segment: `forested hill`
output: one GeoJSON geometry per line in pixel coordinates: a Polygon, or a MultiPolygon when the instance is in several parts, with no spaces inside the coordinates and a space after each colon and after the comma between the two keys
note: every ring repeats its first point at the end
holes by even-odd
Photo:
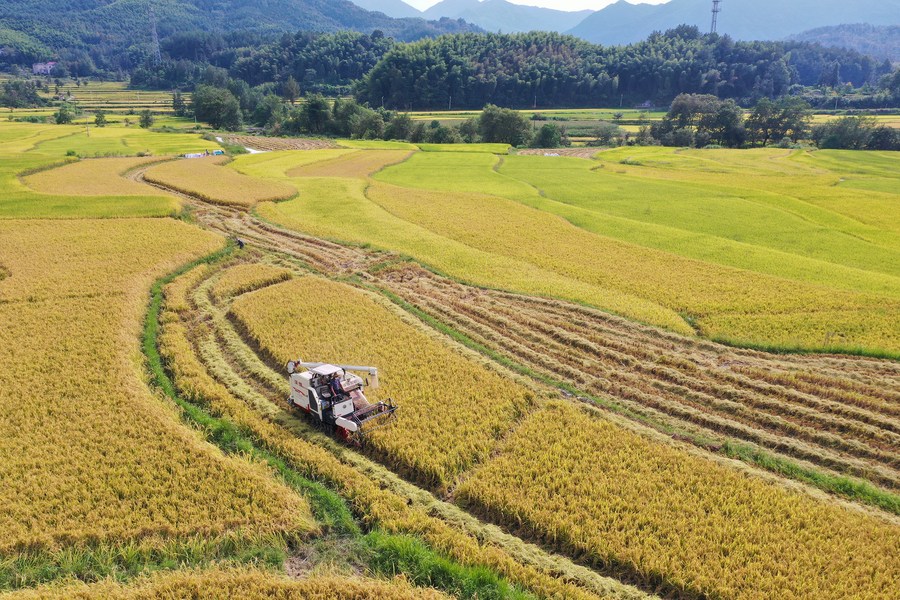
{"type": "Polygon", "coordinates": [[[797,42],[735,42],[726,36],[704,35],[695,27],[682,26],[664,33],[656,33],[640,43],[617,47],[596,46],[570,36],[545,33],[507,35],[485,34],[465,34],[394,46],[357,86],[360,100],[394,109],[479,108],[489,103],[512,107],[605,106],[650,101],[662,107],[680,93],[699,93],[751,102],[761,97],[775,97],[787,94],[794,85],[835,87],[848,82],[860,87],[890,72],[892,67],[856,52],[797,42]]]}
{"type": "Polygon", "coordinates": [[[459,20],[392,19],[380,13],[368,11],[345,0],[0,0],[0,62],[27,62],[60,58],[70,65],[73,72],[87,74],[94,70],[128,72],[142,63],[152,50],[152,22],[155,17],[159,37],[164,40],[175,33],[188,31],[239,32],[248,43],[276,39],[278,33],[301,30],[327,32],[349,29],[368,33],[377,29],[399,40],[409,41],[435,35],[479,30],[459,20]]]}
{"type": "Polygon", "coordinates": [[[851,24],[819,28],[791,37],[792,40],[820,43],[825,46],[848,48],[879,59],[900,62],[900,25],[888,26],[876,26],[865,24],[851,24]]]}

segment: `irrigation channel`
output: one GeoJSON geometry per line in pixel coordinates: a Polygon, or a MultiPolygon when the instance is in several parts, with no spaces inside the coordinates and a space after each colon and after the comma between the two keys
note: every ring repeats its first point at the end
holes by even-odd
{"type": "MultiPolygon", "coordinates": [[[[900,510],[900,362],[838,355],[773,354],[738,348],[668,332],[570,302],[475,287],[438,275],[396,254],[322,240],[269,224],[245,210],[211,204],[160,185],[145,183],[185,199],[192,219],[200,226],[240,240],[268,262],[306,273],[312,272],[381,293],[420,321],[420,325],[446,335],[448,343],[462,344],[492,360],[498,367],[528,378],[534,386],[570,400],[591,405],[615,421],[703,456],[752,470],[758,475],[896,521],[900,510]]],[[[228,331],[218,331],[220,359],[234,366],[249,396],[282,405],[287,382],[276,366],[257,355],[207,294],[197,310],[228,331]],[[240,355],[255,354],[255,367],[249,370],[240,355]]],[[[484,526],[460,509],[394,476],[391,485],[406,489],[410,497],[475,528],[484,526]]],[[[519,559],[567,562],[567,568],[581,568],[506,535],[506,542],[521,549],[519,559]]],[[[382,473],[361,454],[357,458],[372,473],[382,473]]],[[[589,581],[594,575],[583,568],[580,574],[589,581]]],[[[130,176],[142,182],[141,169],[130,176]]]]}

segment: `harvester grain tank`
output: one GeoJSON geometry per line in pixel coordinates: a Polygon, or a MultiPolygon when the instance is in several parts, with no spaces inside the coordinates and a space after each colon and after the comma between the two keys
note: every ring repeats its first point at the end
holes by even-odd
{"type": "Polygon", "coordinates": [[[371,404],[363,392],[366,386],[376,390],[379,386],[378,369],[370,366],[338,365],[297,360],[288,362],[287,368],[290,378],[291,391],[288,401],[290,405],[306,413],[326,430],[334,432],[337,437],[359,445],[364,443],[366,435],[390,422],[393,418],[397,408],[391,399],[371,404]],[[365,374],[364,378],[355,373],[365,374]]]}

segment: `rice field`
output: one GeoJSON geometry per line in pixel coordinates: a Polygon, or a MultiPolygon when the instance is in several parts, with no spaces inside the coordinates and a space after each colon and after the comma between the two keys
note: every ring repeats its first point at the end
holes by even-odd
{"type": "Polygon", "coordinates": [[[230,159],[223,156],[211,156],[202,158],[184,159],[166,162],[150,168],[142,175],[146,181],[162,185],[186,194],[190,194],[215,204],[242,206],[248,208],[260,202],[286,200],[296,195],[297,191],[290,185],[277,182],[264,182],[247,177],[226,166],[230,159]]]}
{"type": "Polygon", "coordinates": [[[500,598],[894,598],[900,582],[900,416],[898,227],[896,157],[888,153],[623,149],[558,157],[510,154],[506,146],[424,146],[346,140],[332,148],[263,140],[266,152],[224,159],[169,160],[214,146],[196,134],[3,123],[0,138],[0,420],[0,586],[15,598],[186,597],[443,598],[462,591],[433,573],[467,568],[471,580],[500,581],[500,598]],[[286,405],[285,361],[297,358],[379,366],[383,385],[369,399],[392,398],[401,407],[392,425],[374,432],[360,450],[328,437],[286,405]],[[410,539],[443,566],[360,552],[361,530],[410,539]],[[226,238],[240,238],[248,247],[223,250],[226,238]]]}
{"type": "Polygon", "coordinates": [[[180,211],[181,205],[171,196],[121,177],[122,173],[137,164],[128,161],[148,156],[177,155],[211,146],[195,134],[159,134],[136,128],[112,127],[87,132],[80,126],[4,123],[0,129],[0,213],[0,219],[21,218],[106,218],[170,216],[180,211]],[[66,164],[79,157],[91,159],[72,164],[66,164]],[[54,167],[62,167],[61,173],[54,172],[54,167]]]}
{"type": "Polygon", "coordinates": [[[302,179],[293,175],[317,171],[316,162],[307,154],[296,169],[289,168],[287,156],[265,163],[253,157],[234,165],[257,176],[290,183],[302,191],[297,199],[276,205],[264,204],[257,211],[268,220],[328,239],[368,244],[406,254],[439,271],[473,284],[581,302],[647,323],[740,345],[789,349],[833,349],[894,355],[900,347],[900,331],[892,317],[900,301],[900,249],[896,240],[896,193],[861,190],[845,184],[850,180],[887,189],[897,180],[889,157],[882,167],[876,155],[867,172],[854,175],[829,165],[826,154],[776,150],[675,152],[663,149],[630,148],[601,153],[594,159],[535,156],[496,156],[489,153],[416,152],[404,162],[380,170],[363,185],[352,168],[342,177],[302,179]]]}
{"type": "Polygon", "coordinates": [[[466,480],[457,490],[457,500],[578,555],[585,560],[635,577],[649,586],[659,585],[689,597],[756,598],[892,598],[896,592],[900,552],[898,527],[873,518],[826,506],[668,447],[653,444],[599,419],[592,418],[572,404],[557,402],[528,417],[507,440],[500,454],[466,480]]]}
{"type": "Polygon", "coordinates": [[[392,427],[374,434],[372,444],[395,469],[429,486],[446,489],[457,475],[486,460],[496,446],[500,435],[520,416],[528,412],[534,400],[528,390],[505,381],[495,373],[471,363],[420,332],[355,288],[321,279],[305,277],[264,289],[237,299],[230,310],[233,317],[257,347],[277,365],[299,357],[305,361],[379,365],[382,386],[371,399],[406,398],[408,402],[392,427]]]}
{"type": "Polygon", "coordinates": [[[152,278],[215,248],[221,243],[214,237],[173,221],[136,220],[112,221],[0,221],[0,261],[11,275],[0,284],[0,353],[4,366],[0,373],[0,453],[0,477],[5,482],[0,495],[0,553],[7,554],[17,548],[58,548],[63,545],[121,541],[159,536],[216,535],[232,530],[310,532],[316,528],[305,501],[272,481],[266,471],[244,460],[218,455],[180,423],[176,414],[152,395],[142,382],[137,337],[144,309],[143,300],[152,278]]]}
{"type": "Polygon", "coordinates": [[[159,600],[175,598],[192,598],[198,600],[229,598],[253,600],[277,597],[284,600],[440,600],[451,597],[428,588],[416,588],[400,577],[391,581],[323,575],[296,580],[270,572],[258,570],[226,569],[212,569],[181,572],[150,577],[125,585],[112,581],[90,584],[77,584],[25,591],[4,595],[9,600],[45,600],[68,599],[88,600],[103,599],[130,600],[159,600]]]}
{"type": "MultiPolygon", "coordinates": [[[[640,326],[584,306],[494,291],[477,291],[418,269],[406,266],[382,271],[379,278],[382,285],[421,310],[509,360],[562,385],[574,386],[604,403],[611,399],[619,411],[665,432],[693,436],[696,443],[722,451],[728,441],[751,445],[828,473],[856,477],[895,492],[900,484],[896,460],[900,447],[894,402],[900,397],[900,371],[894,363],[860,358],[829,358],[778,356],[730,348],[640,326]]],[[[900,512],[900,503],[894,498],[890,506],[900,512]]]]}
{"type": "MultiPolygon", "coordinates": [[[[538,401],[535,409],[517,419],[488,460],[471,465],[458,479],[452,493],[458,503],[523,535],[538,538],[609,573],[679,597],[709,596],[737,598],[764,596],[801,597],[810,589],[816,597],[842,597],[855,588],[866,597],[890,597],[896,571],[897,524],[891,521],[813,499],[685,451],[652,441],[567,403],[538,401]],[[834,564],[842,564],[841,577],[822,576],[834,564]],[[771,575],[789,552],[792,559],[777,577],[771,575]],[[764,544],[771,550],[758,555],[754,550],[764,544]]],[[[325,292],[334,285],[308,277],[243,295],[231,307],[239,329],[267,357],[280,340],[312,328],[311,323],[341,322],[340,334],[328,328],[323,336],[334,352],[352,348],[351,360],[385,351],[368,346],[368,340],[386,338],[370,329],[377,320],[371,316],[356,319],[351,315],[360,302],[349,288],[340,291],[340,297],[328,299],[325,292]],[[277,328],[280,323],[281,333],[261,342],[259,331],[277,328]],[[247,319],[246,312],[271,315],[267,321],[247,319]]],[[[447,368],[443,360],[421,365],[416,373],[446,402],[465,406],[467,394],[456,395],[439,377],[447,368]]],[[[386,383],[397,378],[390,353],[379,357],[386,383]]],[[[298,335],[296,344],[315,349],[323,342],[298,335]]],[[[286,350],[270,362],[277,365],[292,355],[286,350]]],[[[406,391],[407,404],[428,391],[427,387],[415,396],[406,391]]],[[[386,326],[393,343],[399,326],[386,326]]],[[[427,361],[427,347],[414,345],[427,361]]],[[[393,389],[389,393],[403,399],[403,390],[393,389]]],[[[408,287],[422,289],[420,279],[408,287]]]]}

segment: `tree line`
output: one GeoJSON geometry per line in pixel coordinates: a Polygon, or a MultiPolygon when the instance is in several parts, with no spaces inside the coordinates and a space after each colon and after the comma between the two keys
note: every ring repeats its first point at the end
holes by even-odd
{"type": "Polygon", "coordinates": [[[361,103],[394,110],[479,109],[489,103],[517,108],[614,106],[644,103],[667,104],[680,93],[707,94],[734,99],[746,107],[760,98],[801,94],[804,87],[828,91],[819,98],[813,93],[806,98],[812,103],[833,103],[837,91],[848,99],[847,88],[867,88],[863,97],[844,101],[841,107],[852,108],[852,102],[867,102],[875,106],[897,105],[897,100],[879,87],[879,79],[893,72],[892,64],[878,61],[855,52],[800,42],[737,42],[726,36],[702,35],[696,27],[681,26],[636,44],[619,47],[601,47],[570,36],[538,32],[523,34],[459,34],[402,44],[378,31],[368,35],[354,32],[323,34],[304,32],[282,35],[277,41],[267,43],[252,34],[180,33],[163,42],[163,61],[147,61],[132,74],[132,85],[157,89],[190,89],[200,82],[208,65],[226,70],[229,77],[253,86],[273,85],[277,90],[294,80],[304,94],[353,95],[361,103]]]}
{"type": "Polygon", "coordinates": [[[900,130],[884,125],[879,125],[873,117],[851,115],[811,127],[812,110],[808,103],[798,97],[785,97],[774,101],[764,97],[747,113],[731,99],[723,100],[711,95],[684,95],[677,96],[664,119],[641,130],[637,143],[700,148],[714,146],[737,148],[777,144],[788,148],[807,138],[822,149],[900,150],[900,130]]]}
{"type": "Polygon", "coordinates": [[[619,47],[602,47],[568,36],[551,33],[534,33],[511,35],[487,34],[461,34],[394,46],[357,85],[357,99],[371,105],[399,109],[477,108],[489,102],[517,108],[611,106],[649,101],[664,105],[681,93],[708,94],[750,104],[763,97],[774,98],[797,92],[801,86],[824,86],[834,90],[848,83],[855,87],[871,84],[894,70],[889,63],[881,63],[855,52],[793,42],[737,42],[726,36],[702,35],[696,27],[682,26],[664,33],[656,33],[640,43],[619,47]]]}

